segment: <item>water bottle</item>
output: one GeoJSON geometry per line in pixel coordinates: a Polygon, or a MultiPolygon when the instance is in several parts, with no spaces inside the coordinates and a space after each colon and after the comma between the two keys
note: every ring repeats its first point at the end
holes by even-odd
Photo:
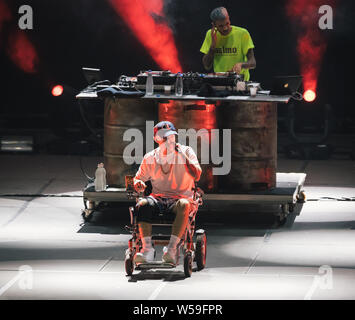
{"type": "Polygon", "coordinates": [[[146,95],[151,95],[149,96],[153,95],[154,91],[153,75],[152,74],[151,70],[149,70],[148,73],[146,83],[146,95]]]}
{"type": "Polygon", "coordinates": [[[177,75],[175,87],[175,95],[178,96],[182,96],[183,94],[183,75],[180,73],[177,74],[177,75]]]}
{"type": "Polygon", "coordinates": [[[105,191],[106,189],[106,171],[103,163],[99,163],[95,172],[95,183],[94,181],[95,187],[95,191],[105,191]]]}

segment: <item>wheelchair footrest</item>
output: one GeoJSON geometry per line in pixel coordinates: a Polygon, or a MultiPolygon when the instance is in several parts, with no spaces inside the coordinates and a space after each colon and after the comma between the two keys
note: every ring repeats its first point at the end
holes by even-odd
{"type": "Polygon", "coordinates": [[[176,265],[169,263],[161,262],[158,261],[154,262],[146,263],[142,263],[138,265],[137,265],[135,269],[138,270],[159,269],[168,269],[175,268],[176,266],[176,265]]]}
{"type": "Polygon", "coordinates": [[[157,244],[162,244],[169,243],[170,237],[172,236],[168,235],[164,235],[158,234],[160,235],[152,235],[151,239],[157,244]]]}

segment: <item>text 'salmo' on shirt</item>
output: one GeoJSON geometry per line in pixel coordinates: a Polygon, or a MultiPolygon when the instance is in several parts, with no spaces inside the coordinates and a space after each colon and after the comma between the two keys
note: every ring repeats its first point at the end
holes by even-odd
{"type": "MultiPolygon", "coordinates": [[[[232,30],[227,36],[224,36],[217,31],[217,42],[215,50],[214,60],[213,65],[214,72],[226,72],[231,70],[236,63],[245,62],[247,61],[247,54],[249,49],[253,49],[254,45],[250,35],[246,29],[239,27],[235,26],[231,26],[232,30]]],[[[208,30],[206,34],[205,39],[200,50],[202,53],[207,54],[210,48],[211,44],[211,30],[208,30]]],[[[247,69],[242,69],[240,73],[244,75],[244,80],[248,81],[250,77],[249,70],[247,69]]]]}

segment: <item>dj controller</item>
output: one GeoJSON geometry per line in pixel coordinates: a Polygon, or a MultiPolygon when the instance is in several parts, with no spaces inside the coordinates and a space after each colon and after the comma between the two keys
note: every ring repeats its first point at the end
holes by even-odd
{"type": "MultiPolygon", "coordinates": [[[[242,95],[250,94],[250,87],[256,88],[255,90],[260,89],[260,84],[253,82],[247,82],[243,80],[243,76],[233,72],[223,72],[210,74],[206,74],[194,72],[180,73],[183,79],[183,88],[184,94],[196,94],[200,93],[206,96],[206,93],[215,94],[218,92],[223,95],[223,91],[227,95],[235,94],[242,95]]],[[[147,81],[148,73],[152,73],[154,88],[154,92],[158,92],[173,93],[175,89],[175,85],[178,74],[167,71],[142,71],[137,76],[131,77],[123,75],[120,77],[117,84],[119,88],[126,90],[136,90],[145,91],[147,81]]]]}
{"type": "Polygon", "coordinates": [[[90,84],[89,86],[82,90],[82,94],[86,96],[91,94],[101,98],[111,95],[125,97],[142,97],[146,95],[151,95],[152,91],[161,97],[169,95],[181,96],[181,80],[182,79],[183,95],[196,95],[200,97],[214,97],[270,95],[271,96],[288,96],[296,100],[302,100],[302,94],[297,91],[302,83],[302,76],[298,75],[273,77],[272,90],[266,90],[261,88],[260,83],[249,81],[245,81],[243,76],[233,72],[201,73],[196,72],[176,73],[169,71],[141,71],[137,76],[131,76],[121,75],[115,83],[108,80],[102,80],[102,76],[99,69],[83,68],[84,74],[90,84]],[[177,82],[180,83],[177,89],[175,87],[177,82]]]}

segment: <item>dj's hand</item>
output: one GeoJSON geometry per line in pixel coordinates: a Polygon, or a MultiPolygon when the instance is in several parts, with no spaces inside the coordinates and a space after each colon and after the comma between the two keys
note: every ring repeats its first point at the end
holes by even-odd
{"type": "Polygon", "coordinates": [[[234,65],[232,71],[238,73],[236,74],[240,74],[242,67],[243,63],[238,63],[234,65]]]}
{"type": "Polygon", "coordinates": [[[135,190],[139,193],[144,192],[144,191],[146,187],[145,183],[144,182],[140,180],[136,180],[134,184],[134,186],[135,190]]]}
{"type": "Polygon", "coordinates": [[[212,21],[211,36],[211,44],[210,48],[213,49],[215,49],[217,42],[217,29],[212,21]]]}

